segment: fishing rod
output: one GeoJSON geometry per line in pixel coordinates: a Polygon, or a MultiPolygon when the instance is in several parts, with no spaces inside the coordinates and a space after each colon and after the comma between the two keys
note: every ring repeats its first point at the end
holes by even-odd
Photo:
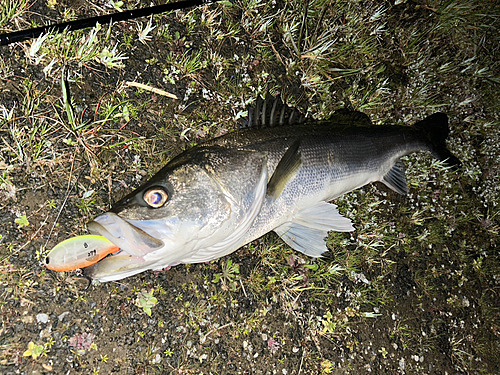
{"type": "Polygon", "coordinates": [[[104,24],[115,22],[124,21],[141,17],[146,17],[152,15],[174,10],[178,10],[212,3],[218,0],[186,0],[178,2],[120,12],[99,16],[77,20],[40,27],[8,33],[0,34],[0,46],[22,41],[29,39],[38,37],[43,34],[53,31],[58,33],[66,30],[71,31],[94,27],[97,23],[104,24]]]}

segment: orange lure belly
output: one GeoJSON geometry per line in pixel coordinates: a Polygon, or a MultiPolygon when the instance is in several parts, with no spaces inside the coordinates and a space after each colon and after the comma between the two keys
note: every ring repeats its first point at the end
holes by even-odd
{"type": "Polygon", "coordinates": [[[92,235],[85,235],[68,239],[55,246],[49,253],[45,259],[45,266],[49,269],[55,271],[70,271],[91,266],[110,254],[118,252],[120,248],[102,236],[92,235]]]}

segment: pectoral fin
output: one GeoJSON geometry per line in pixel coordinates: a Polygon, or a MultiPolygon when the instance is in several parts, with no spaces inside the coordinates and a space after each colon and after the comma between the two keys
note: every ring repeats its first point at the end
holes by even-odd
{"type": "Polygon", "coordinates": [[[279,196],[289,181],[294,178],[302,164],[301,154],[299,150],[300,144],[300,140],[297,140],[291,145],[281,159],[276,168],[267,185],[267,195],[275,199],[279,196]]]}
{"type": "Polygon", "coordinates": [[[292,220],[282,225],[274,230],[287,244],[296,250],[313,257],[319,257],[323,253],[328,250],[325,241],[329,230],[344,232],[353,231],[354,229],[350,220],[342,216],[338,211],[336,205],[323,202],[317,204],[301,211],[292,218],[292,220]]]}

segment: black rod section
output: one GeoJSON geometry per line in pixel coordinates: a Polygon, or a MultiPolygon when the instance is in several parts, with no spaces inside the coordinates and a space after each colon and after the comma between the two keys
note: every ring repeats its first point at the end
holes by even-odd
{"type": "Polygon", "coordinates": [[[0,34],[0,46],[22,41],[32,38],[36,38],[42,34],[52,31],[61,32],[67,29],[71,31],[93,27],[98,23],[103,24],[128,20],[141,17],[146,17],[152,15],[174,10],[184,9],[214,2],[215,0],[186,0],[183,1],[150,7],[131,10],[83,19],[45,26],[3,34],[0,34]]]}

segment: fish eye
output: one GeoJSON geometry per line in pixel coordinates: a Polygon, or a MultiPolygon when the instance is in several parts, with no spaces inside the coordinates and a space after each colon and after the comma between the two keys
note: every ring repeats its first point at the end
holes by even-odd
{"type": "Polygon", "coordinates": [[[143,198],[146,203],[150,206],[154,208],[158,208],[161,207],[167,202],[168,196],[167,192],[161,188],[156,187],[148,190],[144,193],[143,198]]]}
{"type": "Polygon", "coordinates": [[[49,257],[46,257],[45,262],[47,264],[51,263],[50,262],[49,257]]]}

